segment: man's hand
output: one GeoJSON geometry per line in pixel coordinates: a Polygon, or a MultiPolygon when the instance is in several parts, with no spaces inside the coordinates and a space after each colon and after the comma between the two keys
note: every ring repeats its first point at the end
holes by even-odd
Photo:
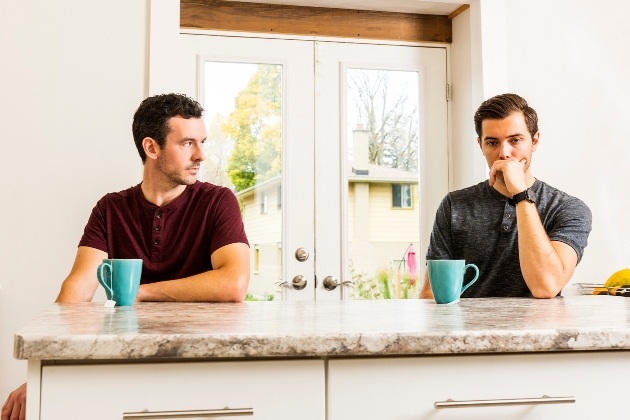
{"type": "Polygon", "coordinates": [[[432,289],[431,289],[429,280],[428,276],[428,272],[429,271],[425,272],[424,280],[420,293],[419,298],[426,299],[433,299],[432,289]]]}
{"type": "Polygon", "coordinates": [[[26,382],[10,394],[2,408],[1,416],[1,420],[25,420],[26,410],[26,382]]]}
{"type": "Polygon", "coordinates": [[[503,184],[509,193],[512,195],[520,193],[528,188],[527,181],[525,173],[527,160],[525,159],[518,161],[514,159],[509,159],[505,160],[496,160],[490,169],[489,180],[490,185],[492,186],[496,183],[503,184]]]}

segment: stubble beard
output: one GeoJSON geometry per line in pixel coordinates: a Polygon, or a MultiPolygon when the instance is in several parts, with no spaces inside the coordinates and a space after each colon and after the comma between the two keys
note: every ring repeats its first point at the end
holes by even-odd
{"type": "MultiPolygon", "coordinates": [[[[159,159],[157,163],[159,168],[162,173],[171,184],[175,186],[184,185],[190,185],[194,184],[197,180],[197,176],[195,175],[184,176],[180,171],[177,171],[168,169],[168,163],[161,159],[159,159]]],[[[184,171],[194,168],[199,168],[199,164],[190,164],[185,167],[184,171]]]]}

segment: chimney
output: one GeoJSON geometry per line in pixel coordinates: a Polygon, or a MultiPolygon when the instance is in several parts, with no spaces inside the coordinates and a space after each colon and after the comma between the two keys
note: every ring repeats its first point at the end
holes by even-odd
{"type": "Polygon", "coordinates": [[[353,137],[353,168],[357,170],[367,170],[369,162],[369,131],[365,128],[363,122],[358,122],[355,129],[352,131],[353,137]]]}

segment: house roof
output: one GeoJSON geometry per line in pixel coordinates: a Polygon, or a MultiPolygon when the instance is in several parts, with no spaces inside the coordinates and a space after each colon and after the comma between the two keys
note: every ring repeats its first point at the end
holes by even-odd
{"type": "Polygon", "coordinates": [[[348,180],[351,182],[363,182],[384,183],[382,182],[393,183],[401,182],[408,183],[418,183],[418,173],[374,164],[367,164],[367,169],[357,169],[352,166],[353,162],[349,160],[348,165],[348,180]]]}
{"type": "Polygon", "coordinates": [[[282,176],[280,175],[275,175],[274,177],[258,183],[248,188],[241,191],[235,192],[236,197],[244,197],[254,193],[256,189],[271,185],[272,186],[280,183],[282,176]]]}
{"type": "MultiPolygon", "coordinates": [[[[368,164],[366,169],[363,170],[352,167],[353,162],[348,160],[348,182],[355,182],[380,183],[401,183],[418,184],[418,176],[417,172],[406,171],[399,169],[373,164],[368,164]]],[[[279,184],[281,181],[281,175],[277,175],[271,178],[246,189],[235,193],[236,197],[244,197],[254,193],[255,189],[279,184]]]]}

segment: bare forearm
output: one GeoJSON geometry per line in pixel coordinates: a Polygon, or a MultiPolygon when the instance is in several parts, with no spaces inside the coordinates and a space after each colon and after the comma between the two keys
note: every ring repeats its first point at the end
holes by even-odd
{"type": "Polygon", "coordinates": [[[569,280],[575,267],[575,261],[565,261],[551,242],[543,226],[534,203],[522,202],[517,205],[518,240],[520,267],[525,281],[533,296],[539,298],[553,298],[559,293],[569,280]]]}
{"type": "Polygon", "coordinates": [[[249,280],[249,274],[242,271],[217,269],[182,279],[165,281],[141,285],[138,292],[137,301],[169,301],[192,302],[238,302],[243,300],[247,291],[249,280]]]}
{"type": "Polygon", "coordinates": [[[108,258],[105,252],[89,247],[82,246],[78,248],[76,257],[70,273],[63,283],[56,302],[62,303],[83,302],[91,301],[97,288],[98,284],[96,276],[96,271],[98,266],[104,258],[108,258]]]}
{"type": "Polygon", "coordinates": [[[80,279],[68,277],[63,283],[60,291],[56,299],[57,304],[58,303],[89,302],[93,297],[96,290],[96,285],[92,282],[83,281],[80,279]]]}

